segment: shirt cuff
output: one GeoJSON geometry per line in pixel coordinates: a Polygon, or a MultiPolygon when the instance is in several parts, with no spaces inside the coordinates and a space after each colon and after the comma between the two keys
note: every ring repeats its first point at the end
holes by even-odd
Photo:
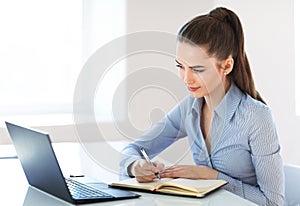
{"type": "Polygon", "coordinates": [[[134,156],[130,157],[129,157],[123,160],[122,161],[120,166],[121,168],[121,174],[124,175],[132,177],[135,177],[131,175],[128,170],[130,165],[135,161],[139,159],[140,159],[140,157],[134,156]]]}
{"type": "Polygon", "coordinates": [[[224,180],[228,182],[229,183],[225,185],[221,188],[223,188],[238,195],[242,197],[244,197],[243,184],[242,182],[227,175],[223,173],[219,172],[217,179],[222,180],[224,180]]]}

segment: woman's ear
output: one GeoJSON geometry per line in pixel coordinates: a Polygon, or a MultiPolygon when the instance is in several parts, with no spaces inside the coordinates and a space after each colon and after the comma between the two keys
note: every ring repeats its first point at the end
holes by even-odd
{"type": "Polygon", "coordinates": [[[228,75],[232,70],[233,69],[234,61],[232,57],[231,56],[229,57],[223,61],[222,66],[223,71],[224,69],[224,75],[228,75]]]}

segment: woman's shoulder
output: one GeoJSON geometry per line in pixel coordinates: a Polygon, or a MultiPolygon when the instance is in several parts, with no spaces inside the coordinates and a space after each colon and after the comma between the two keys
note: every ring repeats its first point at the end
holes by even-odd
{"type": "Polygon", "coordinates": [[[257,100],[252,97],[247,93],[241,90],[237,85],[233,84],[232,84],[229,90],[226,95],[226,106],[233,112],[235,111],[243,116],[248,116],[248,117],[252,114],[256,114],[260,112],[270,112],[270,108],[265,104],[262,102],[257,100]]]}
{"type": "Polygon", "coordinates": [[[249,117],[256,118],[272,118],[272,115],[271,108],[267,105],[260,101],[255,99],[249,95],[250,94],[245,93],[242,98],[241,101],[240,108],[246,115],[247,113],[249,117]]]}
{"type": "Polygon", "coordinates": [[[255,99],[248,94],[246,93],[244,93],[243,97],[241,102],[246,106],[251,108],[251,107],[259,109],[263,109],[264,111],[264,109],[268,110],[270,109],[269,106],[264,103],[260,101],[255,99]]]}

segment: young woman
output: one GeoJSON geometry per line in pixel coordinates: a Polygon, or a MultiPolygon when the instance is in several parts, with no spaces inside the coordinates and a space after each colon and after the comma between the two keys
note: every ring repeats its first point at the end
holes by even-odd
{"type": "Polygon", "coordinates": [[[283,205],[284,199],[284,184],[282,160],[280,154],[280,147],[277,133],[270,109],[265,103],[255,88],[248,60],[244,48],[244,39],[243,30],[239,19],[235,13],[225,8],[216,8],[206,15],[199,16],[186,23],[180,30],[178,34],[176,61],[180,77],[186,85],[191,95],[183,100],[152,128],[134,142],[125,147],[123,152],[128,156],[120,163],[127,175],[134,176],[140,182],[149,182],[156,178],[158,171],[161,178],[172,177],[214,179],[222,179],[229,182],[223,188],[260,205],[283,205]],[[166,168],[160,163],[155,161],[152,165],[142,158],[139,148],[144,148],[152,158],[177,140],[184,137],[188,137],[195,165],[176,165],[166,168]]]}

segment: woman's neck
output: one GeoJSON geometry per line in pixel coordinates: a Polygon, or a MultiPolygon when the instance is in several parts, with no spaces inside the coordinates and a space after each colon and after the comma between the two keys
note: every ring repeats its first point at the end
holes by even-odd
{"type": "Polygon", "coordinates": [[[208,112],[212,113],[222,100],[229,89],[231,85],[232,84],[228,82],[225,86],[225,84],[219,87],[218,87],[209,93],[209,95],[204,97],[205,101],[205,105],[208,112]]]}

